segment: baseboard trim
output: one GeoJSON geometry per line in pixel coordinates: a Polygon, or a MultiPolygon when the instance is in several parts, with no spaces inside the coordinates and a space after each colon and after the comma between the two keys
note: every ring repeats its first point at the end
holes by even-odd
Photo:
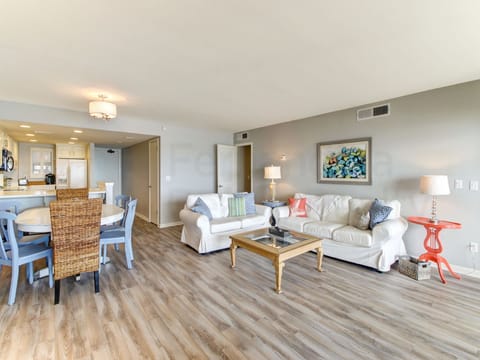
{"type": "Polygon", "coordinates": [[[159,227],[160,228],[166,228],[180,225],[184,224],[180,221],[176,222],[173,222],[160,224],[159,227]]]}
{"type": "MultiPolygon", "coordinates": [[[[480,278],[480,270],[472,268],[469,268],[457,265],[453,265],[451,264],[452,269],[457,273],[461,275],[472,276],[470,277],[480,278]]],[[[443,270],[448,272],[448,270],[445,266],[441,266],[443,270]]]]}
{"type": "Polygon", "coordinates": [[[149,221],[148,217],[145,216],[137,212],[136,215],[138,217],[143,220],[147,222],[149,222],[149,221]]]}

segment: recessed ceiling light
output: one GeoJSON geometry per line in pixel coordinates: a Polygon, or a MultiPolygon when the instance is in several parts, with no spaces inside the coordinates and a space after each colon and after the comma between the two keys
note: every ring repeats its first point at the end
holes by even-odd
{"type": "Polygon", "coordinates": [[[133,136],[125,136],[125,139],[129,140],[134,139],[136,138],[133,136]]]}
{"type": "Polygon", "coordinates": [[[53,134],[53,132],[44,130],[35,130],[34,132],[37,134],[53,134]]]}
{"type": "Polygon", "coordinates": [[[29,125],[23,124],[19,126],[22,128],[28,128],[32,127],[29,125]]]}
{"type": "Polygon", "coordinates": [[[36,134],[26,133],[28,134],[24,134],[29,137],[34,137],[35,135],[36,134]]]}
{"type": "Polygon", "coordinates": [[[73,130],[74,133],[79,133],[79,134],[84,132],[81,130],[73,130]]]}
{"type": "Polygon", "coordinates": [[[28,140],[31,142],[36,142],[39,140],[33,139],[28,140]]]}
{"type": "Polygon", "coordinates": [[[71,137],[70,140],[77,140],[79,139],[75,137],[71,137]]]}
{"type": "Polygon", "coordinates": [[[70,141],[67,143],[72,145],[76,143],[72,141],[71,141],[70,141]]]}

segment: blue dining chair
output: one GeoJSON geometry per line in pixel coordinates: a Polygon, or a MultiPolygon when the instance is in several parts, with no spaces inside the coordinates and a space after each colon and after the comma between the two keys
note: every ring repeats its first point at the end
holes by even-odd
{"type": "MultiPolygon", "coordinates": [[[[115,197],[115,205],[125,210],[123,218],[120,221],[113,224],[107,225],[102,225],[101,228],[101,233],[108,231],[117,230],[121,230],[125,223],[128,202],[129,203],[132,199],[133,198],[129,195],[120,194],[115,197]]],[[[114,247],[116,251],[119,251],[119,245],[115,243],[114,247]]],[[[105,257],[106,255],[106,250],[104,255],[105,257]]]]}
{"type": "Polygon", "coordinates": [[[16,215],[10,212],[4,211],[0,211],[0,222],[6,222],[8,239],[3,239],[3,233],[0,243],[0,265],[10,266],[12,269],[10,290],[8,300],[8,305],[12,305],[15,301],[19,275],[19,270],[21,265],[27,264],[27,275],[29,283],[33,284],[33,261],[46,258],[49,271],[49,286],[53,287],[52,249],[43,243],[39,244],[27,244],[20,247],[17,241],[17,236],[14,223],[16,215]]]}
{"type": "Polygon", "coordinates": [[[107,246],[111,244],[117,245],[123,243],[125,246],[125,253],[127,265],[128,270],[132,268],[133,253],[132,242],[132,231],[136,209],[137,199],[134,199],[129,202],[127,206],[125,221],[123,226],[118,227],[118,229],[113,230],[104,232],[100,234],[100,245],[103,251],[103,255],[102,259],[104,264],[105,262],[107,250],[107,246]]]}

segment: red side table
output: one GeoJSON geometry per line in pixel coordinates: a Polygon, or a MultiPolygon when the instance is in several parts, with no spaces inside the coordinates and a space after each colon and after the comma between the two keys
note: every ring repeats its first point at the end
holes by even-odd
{"type": "Polygon", "coordinates": [[[436,224],[430,221],[430,219],[425,217],[416,217],[412,216],[407,218],[409,222],[425,226],[427,234],[424,241],[424,248],[428,251],[419,257],[419,260],[433,261],[433,262],[437,263],[438,271],[442,282],[446,285],[447,281],[445,279],[441,264],[445,264],[451,275],[457,279],[462,278],[453,271],[450,265],[446,259],[439,254],[443,252],[443,246],[438,235],[442,229],[460,229],[462,224],[453,222],[440,220],[436,224]]]}

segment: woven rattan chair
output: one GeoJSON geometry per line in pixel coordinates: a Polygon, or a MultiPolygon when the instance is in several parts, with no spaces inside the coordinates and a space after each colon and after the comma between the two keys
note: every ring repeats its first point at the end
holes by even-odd
{"type": "Polygon", "coordinates": [[[71,189],[57,189],[56,192],[56,196],[57,200],[61,200],[80,199],[88,199],[88,197],[89,193],[87,188],[73,188],[71,189]]]}
{"type": "Polygon", "coordinates": [[[98,198],[97,199],[52,201],[50,205],[51,229],[54,259],[55,299],[54,303],[58,304],[60,296],[60,280],[70,276],[74,276],[83,272],[94,272],[94,277],[95,293],[99,292],[99,277],[98,273],[99,267],[100,241],[100,229],[102,206],[102,199],[98,198]]]}

